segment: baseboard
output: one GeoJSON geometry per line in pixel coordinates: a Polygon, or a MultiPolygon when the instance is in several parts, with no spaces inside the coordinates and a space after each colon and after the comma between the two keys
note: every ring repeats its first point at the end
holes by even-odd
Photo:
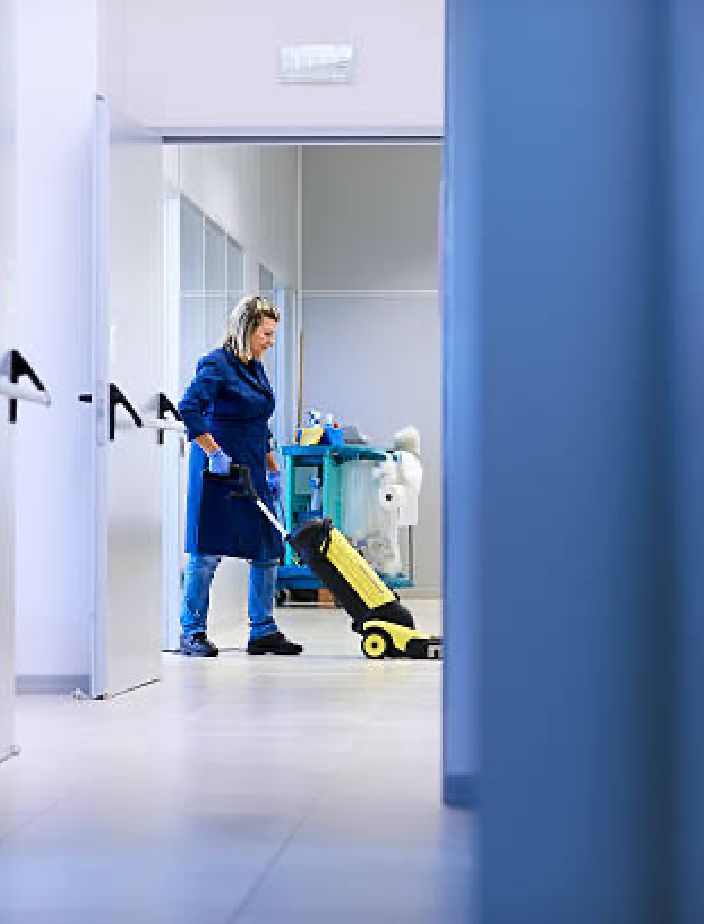
{"type": "Polygon", "coordinates": [[[70,694],[77,690],[88,693],[90,681],[89,675],[46,675],[42,674],[36,675],[16,675],[16,690],[18,694],[38,694],[42,695],[53,694],[70,694]]]}
{"type": "Polygon", "coordinates": [[[477,780],[475,775],[469,774],[446,775],[444,779],[443,796],[443,800],[446,805],[452,807],[470,809],[477,809],[477,780]]]}

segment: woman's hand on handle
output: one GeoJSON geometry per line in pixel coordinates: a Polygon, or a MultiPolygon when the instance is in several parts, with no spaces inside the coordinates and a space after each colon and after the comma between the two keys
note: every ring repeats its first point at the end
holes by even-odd
{"type": "Polygon", "coordinates": [[[209,471],[214,474],[219,475],[229,475],[231,471],[232,459],[222,450],[218,448],[216,451],[209,456],[209,471]]]}
{"type": "Polygon", "coordinates": [[[208,456],[209,461],[208,466],[210,472],[219,475],[228,475],[230,472],[232,461],[230,457],[222,450],[211,434],[206,433],[196,438],[195,442],[205,451],[208,456]]]}
{"type": "Polygon", "coordinates": [[[196,438],[195,441],[200,448],[209,456],[220,450],[220,446],[215,440],[210,433],[204,433],[196,438]]]}
{"type": "Polygon", "coordinates": [[[275,501],[282,505],[283,503],[283,494],[281,474],[274,452],[268,452],[266,458],[266,466],[267,470],[266,474],[267,484],[275,501]]]}

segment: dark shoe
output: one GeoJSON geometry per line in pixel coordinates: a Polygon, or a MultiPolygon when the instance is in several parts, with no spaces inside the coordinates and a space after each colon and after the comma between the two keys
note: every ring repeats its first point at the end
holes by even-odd
{"type": "Polygon", "coordinates": [[[282,633],[278,631],[248,642],[247,651],[249,655],[262,655],[266,654],[283,655],[299,655],[303,650],[302,646],[287,639],[282,633]]]}
{"type": "Polygon", "coordinates": [[[181,635],[180,642],[180,653],[187,656],[204,657],[214,657],[218,655],[218,649],[207,637],[205,632],[198,632],[191,635],[181,635]]]}

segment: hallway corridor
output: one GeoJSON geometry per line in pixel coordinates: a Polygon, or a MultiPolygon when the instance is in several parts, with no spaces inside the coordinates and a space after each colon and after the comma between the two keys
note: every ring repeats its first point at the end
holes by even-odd
{"type": "MultiPolygon", "coordinates": [[[[248,658],[242,651],[244,629],[215,639],[224,649],[218,659],[202,662],[165,654],[164,681],[106,702],[35,696],[20,697],[18,723],[23,754],[0,768],[0,920],[5,924],[135,924],[259,922],[413,922],[459,924],[468,921],[472,820],[466,813],[441,808],[440,797],[441,666],[434,663],[365,661],[341,611],[291,608],[280,611],[281,627],[307,647],[301,659],[248,658]]],[[[437,602],[413,601],[418,624],[430,630],[440,624],[437,602]]]]}

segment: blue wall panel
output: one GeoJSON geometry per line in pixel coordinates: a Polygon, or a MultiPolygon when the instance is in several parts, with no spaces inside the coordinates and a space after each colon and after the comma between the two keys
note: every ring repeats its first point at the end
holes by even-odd
{"type": "Polygon", "coordinates": [[[670,185],[668,4],[654,0],[448,0],[447,199],[446,204],[446,556],[447,654],[445,750],[448,781],[461,766],[478,777],[482,920],[490,922],[655,922],[670,921],[674,593],[670,376],[670,227],[666,219],[670,185]]]}
{"type": "Polygon", "coordinates": [[[704,920],[704,4],[699,0],[677,0],[673,2],[671,59],[673,68],[670,149],[673,167],[671,191],[672,245],[672,301],[670,314],[673,324],[675,403],[676,494],[677,570],[676,648],[677,712],[675,762],[677,837],[673,851],[678,901],[674,918],[680,924],[698,924],[704,920]]]}

